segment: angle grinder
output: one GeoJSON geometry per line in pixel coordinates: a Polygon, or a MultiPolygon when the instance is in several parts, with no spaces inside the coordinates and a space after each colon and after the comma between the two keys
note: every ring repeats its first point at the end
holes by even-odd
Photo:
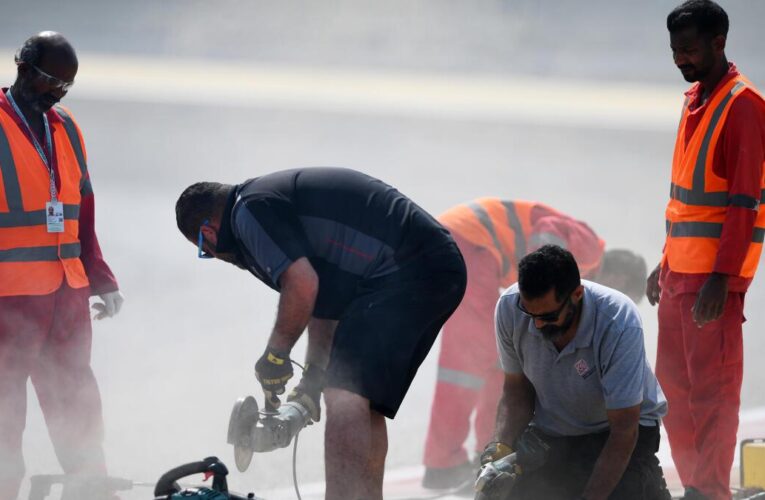
{"type": "Polygon", "coordinates": [[[262,453],[289,446],[294,436],[312,422],[309,410],[297,401],[282,403],[277,407],[269,399],[267,394],[265,407],[263,411],[259,410],[257,402],[253,396],[246,396],[237,400],[232,410],[229,423],[227,441],[234,446],[234,456],[237,469],[241,472],[246,471],[250,464],[254,452],[262,453]]]}

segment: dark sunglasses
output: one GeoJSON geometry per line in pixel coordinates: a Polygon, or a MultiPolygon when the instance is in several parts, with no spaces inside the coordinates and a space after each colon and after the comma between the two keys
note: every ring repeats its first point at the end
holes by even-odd
{"type": "Polygon", "coordinates": [[[545,323],[553,323],[558,321],[560,315],[564,308],[570,303],[573,294],[572,290],[558,309],[554,311],[538,314],[534,314],[526,310],[521,303],[520,298],[520,293],[517,297],[516,306],[521,312],[535,320],[539,320],[545,323]]]}
{"type": "Polygon", "coordinates": [[[202,229],[204,226],[208,226],[209,220],[205,219],[199,229],[198,236],[198,258],[205,259],[210,259],[215,257],[204,250],[203,245],[205,240],[203,236],[202,229]]]}

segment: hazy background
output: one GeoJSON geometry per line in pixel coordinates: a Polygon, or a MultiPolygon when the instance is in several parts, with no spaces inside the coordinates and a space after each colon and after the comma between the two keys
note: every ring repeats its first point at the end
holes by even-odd
{"type": "MultiPolygon", "coordinates": [[[[201,261],[175,228],[174,203],[182,188],[200,179],[236,182],[281,168],[323,165],[348,166],[384,179],[436,214],[459,202],[490,195],[543,201],[586,221],[613,247],[628,247],[642,253],[651,266],[660,257],[674,133],[686,84],[672,63],[664,21],[675,1],[470,1],[466,0],[374,1],[133,0],[129,2],[28,0],[3,3],[0,18],[0,74],[6,87],[14,77],[13,52],[29,35],[47,28],[66,34],[80,54],[80,74],[65,103],[78,119],[85,135],[96,198],[98,233],[103,250],[128,301],[118,318],[94,323],[93,365],[103,393],[109,471],[139,481],[155,481],[167,468],[214,454],[230,465],[232,489],[289,499],[291,449],[255,457],[246,474],[235,472],[231,448],[224,442],[229,413],[236,397],[250,393],[262,399],[252,372],[274,319],[277,296],[250,275],[220,262],[201,261]]],[[[419,465],[435,378],[437,346],[422,368],[397,419],[389,424],[391,470],[419,465]]],[[[727,53],[756,84],[765,85],[760,37],[765,1],[725,1],[732,22],[727,53]]],[[[764,348],[763,285],[756,279],[746,301],[744,409],[765,405],[760,358],[764,348]]],[[[58,472],[35,396],[31,391],[25,446],[28,474],[58,472]]],[[[308,429],[301,437],[298,453],[299,479],[306,484],[323,478],[322,425],[308,429]]],[[[641,303],[650,361],[655,360],[656,310],[641,303]]],[[[151,498],[149,490],[123,495],[125,499],[151,498]]],[[[303,342],[293,352],[302,361],[303,342]]]]}

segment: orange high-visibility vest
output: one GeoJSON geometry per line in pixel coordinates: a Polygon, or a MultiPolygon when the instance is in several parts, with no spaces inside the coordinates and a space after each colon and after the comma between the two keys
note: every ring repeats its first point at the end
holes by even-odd
{"type": "Polygon", "coordinates": [[[754,92],[765,110],[765,101],[744,76],[737,76],[725,84],[710,100],[702,118],[687,145],[685,143],[685,128],[690,111],[686,101],[678,131],[673,160],[670,199],[666,209],[667,236],[662,263],[666,263],[673,271],[683,273],[709,273],[713,271],[717,255],[724,220],[729,206],[740,206],[756,210],[758,214],[750,245],[739,275],[746,278],[752,278],[756,271],[765,235],[765,212],[759,204],[765,199],[765,174],[760,182],[761,197],[757,199],[734,193],[730,195],[728,181],[714,173],[713,164],[718,140],[733,102],[748,88],[754,92]]]}
{"type": "Polygon", "coordinates": [[[64,122],[50,122],[57,162],[59,183],[58,200],[64,204],[64,233],[48,233],[46,221],[46,203],[50,201],[50,185],[49,172],[35,148],[10,114],[0,107],[0,296],[41,295],[52,293],[60,287],[65,276],[68,286],[81,289],[89,284],[80,256],[79,228],[78,224],[81,195],[90,190],[90,184],[86,179],[86,160],[84,148],[77,125],[65,109],[57,105],[56,111],[64,122]]]}
{"type": "MultiPolygon", "coordinates": [[[[473,244],[486,248],[495,258],[499,266],[502,286],[506,287],[518,280],[517,267],[519,262],[528,252],[532,230],[531,210],[537,206],[543,206],[552,213],[559,213],[555,210],[539,203],[519,200],[511,201],[504,201],[498,198],[481,198],[469,203],[456,206],[443,213],[438,219],[447,228],[473,244]]],[[[589,263],[579,263],[581,273],[586,276],[599,267],[600,261],[589,263]]],[[[566,242],[560,241],[560,246],[567,247],[566,242]]],[[[605,245],[601,240],[601,248],[605,245]]]]}

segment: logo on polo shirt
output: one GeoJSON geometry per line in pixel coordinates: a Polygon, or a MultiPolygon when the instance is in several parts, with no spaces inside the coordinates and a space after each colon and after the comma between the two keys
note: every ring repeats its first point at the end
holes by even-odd
{"type": "Polygon", "coordinates": [[[592,369],[584,359],[579,359],[574,365],[577,372],[581,377],[586,378],[592,373],[592,369]]]}

